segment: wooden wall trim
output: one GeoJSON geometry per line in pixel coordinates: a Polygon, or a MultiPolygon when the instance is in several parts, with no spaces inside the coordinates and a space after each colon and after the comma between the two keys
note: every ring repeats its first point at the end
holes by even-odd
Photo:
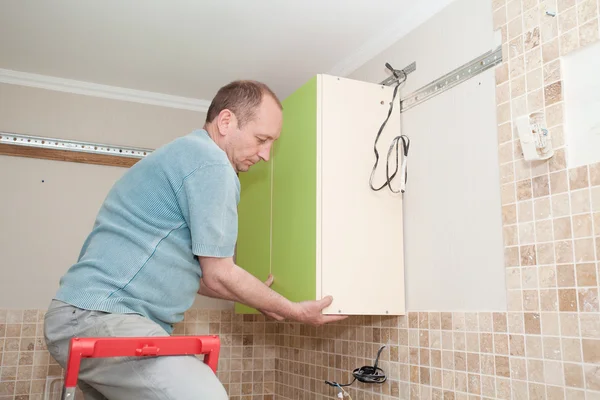
{"type": "Polygon", "coordinates": [[[140,160],[139,158],[128,157],[80,152],[74,151],[49,149],[30,147],[18,145],[0,144],[0,155],[34,158],[51,160],[91,164],[122,167],[128,168],[132,166],[140,160]]]}

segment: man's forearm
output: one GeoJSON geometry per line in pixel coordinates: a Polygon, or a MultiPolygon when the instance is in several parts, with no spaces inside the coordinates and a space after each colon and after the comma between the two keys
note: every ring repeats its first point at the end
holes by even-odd
{"type": "Polygon", "coordinates": [[[239,302],[239,299],[235,298],[235,297],[232,293],[228,292],[219,293],[212,290],[207,286],[205,282],[201,278],[200,283],[200,288],[198,292],[200,295],[213,298],[231,301],[239,302]]]}
{"type": "Polygon", "coordinates": [[[276,314],[282,317],[297,320],[299,316],[299,310],[295,303],[290,301],[269,288],[261,281],[243,269],[233,263],[232,259],[218,259],[210,258],[208,259],[202,259],[204,280],[209,290],[219,294],[231,296],[235,301],[257,309],[276,314]]]}

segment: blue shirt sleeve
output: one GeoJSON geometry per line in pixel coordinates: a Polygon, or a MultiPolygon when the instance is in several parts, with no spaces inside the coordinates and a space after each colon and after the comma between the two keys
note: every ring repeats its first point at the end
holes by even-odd
{"type": "Polygon", "coordinates": [[[190,230],[192,242],[192,253],[198,256],[217,257],[233,257],[238,231],[238,221],[237,206],[239,202],[239,194],[240,190],[238,178],[230,165],[214,164],[199,167],[184,178],[182,186],[178,193],[178,200],[181,210],[190,230]]]}

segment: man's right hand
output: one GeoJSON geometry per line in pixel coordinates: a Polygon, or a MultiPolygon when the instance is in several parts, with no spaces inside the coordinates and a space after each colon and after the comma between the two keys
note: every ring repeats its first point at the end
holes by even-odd
{"type": "Polygon", "coordinates": [[[341,315],[323,315],[322,310],[330,305],[334,299],[330,296],[314,301],[306,301],[295,303],[269,288],[273,281],[272,276],[264,283],[234,263],[232,257],[223,258],[198,256],[202,273],[202,281],[211,292],[223,298],[227,298],[258,310],[276,319],[283,318],[289,319],[319,327],[324,324],[342,320],[348,317],[341,315]]]}
{"type": "Polygon", "coordinates": [[[315,326],[320,326],[328,323],[335,322],[346,319],[348,317],[344,315],[326,315],[322,314],[322,310],[327,307],[332,303],[333,299],[330,295],[323,298],[324,299],[313,301],[305,301],[296,304],[299,308],[298,315],[298,321],[315,326]]]}

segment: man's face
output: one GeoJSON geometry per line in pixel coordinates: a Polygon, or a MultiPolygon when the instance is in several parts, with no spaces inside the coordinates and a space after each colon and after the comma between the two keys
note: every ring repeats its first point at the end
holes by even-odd
{"type": "Polygon", "coordinates": [[[276,102],[269,96],[265,95],[261,104],[256,111],[254,119],[245,123],[242,128],[238,128],[237,121],[231,125],[231,130],[227,136],[228,149],[226,151],[234,167],[237,172],[247,172],[251,166],[257,163],[261,160],[268,161],[273,143],[278,139],[281,131],[282,123],[282,112],[276,102]]]}

